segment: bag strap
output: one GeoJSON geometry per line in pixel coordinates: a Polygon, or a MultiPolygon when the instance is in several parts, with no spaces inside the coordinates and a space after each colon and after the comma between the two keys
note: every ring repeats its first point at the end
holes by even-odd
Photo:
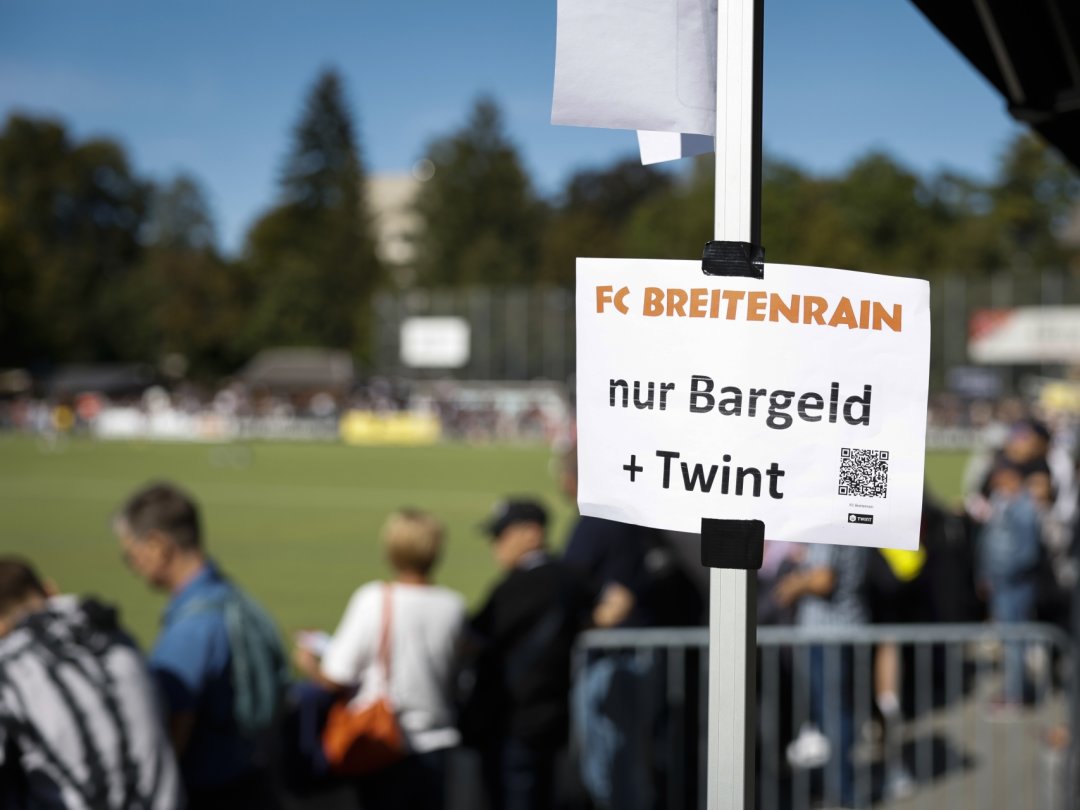
{"type": "Polygon", "coordinates": [[[385,583],[383,590],[383,601],[382,624],[378,654],[378,658],[383,670],[386,684],[388,689],[391,673],[391,645],[392,611],[392,583],[385,583]]]}

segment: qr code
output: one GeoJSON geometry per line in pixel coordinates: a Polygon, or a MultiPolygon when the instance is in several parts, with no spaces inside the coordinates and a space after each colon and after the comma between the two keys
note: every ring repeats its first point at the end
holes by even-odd
{"type": "Polygon", "coordinates": [[[889,451],[842,448],[838,487],[838,495],[860,497],[876,497],[885,498],[887,494],[889,451]]]}

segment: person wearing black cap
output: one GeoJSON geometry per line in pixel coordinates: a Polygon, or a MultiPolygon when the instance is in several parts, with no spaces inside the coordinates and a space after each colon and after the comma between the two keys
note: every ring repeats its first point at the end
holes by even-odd
{"type": "Polygon", "coordinates": [[[549,554],[546,545],[547,512],[539,503],[529,499],[510,499],[498,504],[482,528],[491,539],[494,558],[505,574],[469,625],[480,648],[472,703],[461,723],[470,743],[481,749],[483,780],[492,810],[540,810],[553,806],[554,759],[567,740],[569,719],[570,657],[575,637],[587,620],[590,601],[585,585],[569,567],[549,554]]]}

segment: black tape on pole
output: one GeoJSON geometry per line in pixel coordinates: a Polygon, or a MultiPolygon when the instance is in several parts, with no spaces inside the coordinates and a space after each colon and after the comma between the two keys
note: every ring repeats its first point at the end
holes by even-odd
{"type": "Polygon", "coordinates": [[[717,276],[738,276],[762,279],[764,275],[764,250],[762,246],[746,242],[730,241],[708,241],[704,247],[702,259],[702,270],[706,275],[717,276]]]}
{"type": "Polygon", "coordinates": [[[707,567],[746,570],[757,570],[761,568],[763,558],[764,524],[761,520],[732,520],[703,518],[701,522],[701,564],[707,567]]]}

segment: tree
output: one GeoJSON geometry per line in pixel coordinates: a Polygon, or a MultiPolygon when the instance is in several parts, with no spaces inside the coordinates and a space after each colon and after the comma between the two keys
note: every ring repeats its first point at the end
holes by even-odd
{"type": "Polygon", "coordinates": [[[620,160],[606,169],[581,170],[570,178],[561,200],[545,230],[539,280],[569,285],[573,283],[576,256],[626,257],[630,255],[626,243],[626,228],[638,205],[667,193],[673,185],[672,174],[641,165],[636,158],[620,160]]]}
{"type": "Polygon", "coordinates": [[[1041,269],[1046,266],[1063,266],[1071,256],[1058,237],[1067,219],[1080,201],[1080,177],[1054,152],[1048,149],[1034,135],[1027,134],[1016,137],[1003,154],[998,174],[990,190],[991,208],[990,217],[997,235],[1003,263],[1014,269],[1041,269]]]}
{"type": "Polygon", "coordinates": [[[937,223],[933,222],[927,202],[929,198],[919,177],[888,155],[880,152],[873,152],[858,160],[835,184],[833,198],[848,232],[858,245],[858,253],[853,256],[855,269],[886,273],[922,274],[934,261],[932,234],[937,223]]]}
{"type": "Polygon", "coordinates": [[[383,277],[364,195],[365,177],[352,118],[338,73],[328,70],[318,78],[305,104],[281,178],[280,203],[260,218],[248,234],[243,262],[246,292],[253,301],[243,327],[243,342],[251,353],[267,345],[312,345],[348,348],[363,356],[369,347],[370,298],[383,277]]]}
{"type": "Polygon", "coordinates": [[[923,237],[931,246],[933,258],[928,261],[927,269],[931,275],[945,272],[966,273],[1001,269],[1004,263],[989,215],[991,204],[988,185],[984,182],[947,170],[935,175],[923,184],[925,191],[925,203],[932,225],[923,237]]]}
{"type": "Polygon", "coordinates": [[[506,136],[499,109],[491,99],[482,98],[476,102],[463,129],[434,141],[425,153],[436,172],[423,186],[415,206],[422,225],[417,236],[416,272],[422,283],[434,285],[531,283],[535,282],[545,209],[535,196],[516,150],[506,136]]]}
{"type": "Polygon", "coordinates": [[[146,241],[160,248],[195,251],[200,250],[216,251],[216,237],[214,221],[203,191],[196,180],[182,173],[165,185],[153,187],[146,225],[144,231],[146,241]]]}
{"type": "Polygon", "coordinates": [[[762,238],[767,261],[820,266],[857,267],[862,255],[862,244],[850,227],[836,201],[835,181],[812,177],[794,164],[767,157],[763,164],[762,195],[762,238]]]}
{"type": "Polygon", "coordinates": [[[146,248],[138,280],[138,297],[145,302],[148,328],[147,342],[153,342],[159,358],[172,354],[183,355],[194,377],[209,377],[235,369],[245,357],[236,339],[236,327],[243,319],[243,305],[240,300],[235,267],[224,260],[217,250],[213,218],[202,190],[194,179],[182,175],[153,190],[145,232],[146,248]]]}
{"type": "MultiPolygon", "coordinates": [[[[1059,235],[1068,216],[1076,210],[1080,182],[1072,171],[1030,136],[1023,136],[1011,145],[1003,157],[997,179],[987,184],[950,171],[923,178],[883,152],[864,155],[838,176],[812,176],[792,163],[765,157],[762,182],[762,241],[769,261],[931,277],[946,272],[991,272],[1009,268],[1061,267],[1076,261],[1077,250],[1066,246],[1059,235]]],[[[712,238],[714,198],[713,157],[697,158],[689,175],[640,195],[619,238],[613,238],[603,225],[605,218],[591,216],[589,204],[559,208],[555,219],[558,229],[548,237],[550,251],[572,241],[568,252],[581,245],[600,245],[594,255],[689,258],[699,256],[702,244],[712,238]]],[[[578,176],[590,182],[595,179],[590,172],[578,176]]],[[[565,196],[574,199],[573,184],[565,196]]]]}
{"type": "Polygon", "coordinates": [[[705,243],[714,238],[714,158],[710,155],[692,160],[689,173],[660,193],[643,200],[635,209],[624,229],[624,241],[628,255],[646,258],[666,258],[689,259],[700,258],[705,243]]]}
{"type": "Polygon", "coordinates": [[[133,174],[121,146],[101,138],[75,144],[59,122],[12,115],[0,136],[0,298],[0,365],[45,365],[63,361],[145,359],[148,349],[138,339],[142,314],[129,286],[141,254],[139,235],[145,213],[148,187],[133,174]]]}

